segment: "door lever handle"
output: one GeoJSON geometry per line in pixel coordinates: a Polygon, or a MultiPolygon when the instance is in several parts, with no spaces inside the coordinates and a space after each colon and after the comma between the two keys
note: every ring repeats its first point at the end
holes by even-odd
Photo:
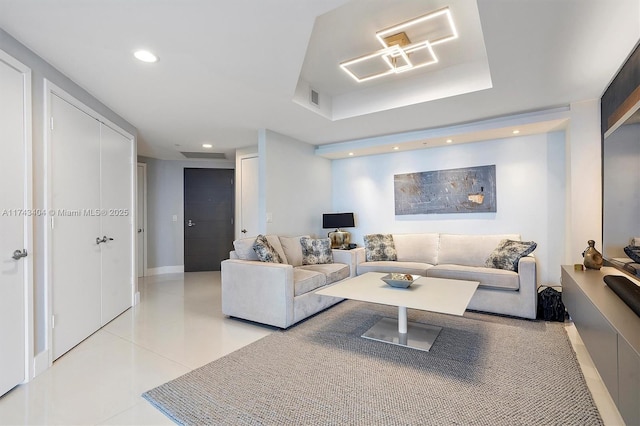
{"type": "Polygon", "coordinates": [[[96,240],[96,244],[105,243],[109,242],[107,241],[112,241],[115,239],[105,236],[101,237],[103,238],[97,237],[96,240]]]}
{"type": "Polygon", "coordinates": [[[14,260],[18,260],[21,258],[27,257],[28,254],[26,249],[22,249],[24,250],[15,250],[12,257],[14,260]]]}

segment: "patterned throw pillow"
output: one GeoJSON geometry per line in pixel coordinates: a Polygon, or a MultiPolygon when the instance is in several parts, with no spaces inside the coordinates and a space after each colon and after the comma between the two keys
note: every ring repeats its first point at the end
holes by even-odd
{"type": "Polygon", "coordinates": [[[501,241],[488,258],[485,263],[486,267],[513,271],[518,272],[518,263],[521,258],[530,254],[536,249],[538,243],[532,242],[517,241],[505,239],[501,241]]]}
{"type": "Polygon", "coordinates": [[[253,248],[258,257],[260,261],[264,262],[279,263],[283,263],[281,257],[273,247],[268,241],[264,235],[258,235],[253,245],[253,248]]]}
{"type": "Polygon", "coordinates": [[[370,234],[364,236],[365,253],[367,262],[376,261],[397,261],[397,254],[394,243],[392,234],[370,234]]]}
{"type": "Polygon", "coordinates": [[[640,264],[640,246],[629,245],[624,248],[624,250],[625,254],[635,262],[640,264]]]}
{"type": "Polygon", "coordinates": [[[329,238],[321,239],[314,239],[306,237],[300,237],[300,243],[302,247],[302,264],[305,265],[324,264],[333,263],[333,257],[331,247],[331,242],[329,238]]]}

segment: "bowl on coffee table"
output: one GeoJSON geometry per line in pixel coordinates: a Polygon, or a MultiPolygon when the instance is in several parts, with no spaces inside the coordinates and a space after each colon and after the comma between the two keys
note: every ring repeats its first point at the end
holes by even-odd
{"type": "Polygon", "coordinates": [[[419,275],[415,275],[399,273],[390,273],[380,278],[390,286],[396,288],[407,288],[412,285],[414,281],[421,277],[419,275]]]}

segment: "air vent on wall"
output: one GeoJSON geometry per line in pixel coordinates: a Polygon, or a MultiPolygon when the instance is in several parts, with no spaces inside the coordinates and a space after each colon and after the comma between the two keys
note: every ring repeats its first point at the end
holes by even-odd
{"type": "Polygon", "coordinates": [[[310,89],[310,101],[313,105],[318,106],[319,106],[319,93],[313,89],[310,89]]]}
{"type": "Polygon", "coordinates": [[[224,153],[202,152],[181,152],[181,154],[187,158],[194,159],[226,159],[226,157],[224,153]]]}

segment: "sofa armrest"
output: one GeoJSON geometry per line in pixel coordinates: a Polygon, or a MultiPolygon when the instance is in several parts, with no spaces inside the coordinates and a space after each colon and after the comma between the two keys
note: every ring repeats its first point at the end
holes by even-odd
{"type": "Polygon", "coordinates": [[[294,288],[293,269],[292,265],[233,259],[228,259],[221,262],[222,304],[222,311],[225,315],[232,316],[271,325],[282,328],[286,328],[293,323],[294,315],[294,288]]]}
{"type": "Polygon", "coordinates": [[[537,282],[536,259],[532,254],[521,258],[518,263],[518,270],[520,290],[521,296],[528,301],[528,306],[532,306],[533,310],[527,314],[527,318],[535,318],[537,310],[537,282]]]}
{"type": "Polygon", "coordinates": [[[356,265],[367,262],[366,261],[366,255],[365,248],[363,247],[359,247],[355,249],[354,250],[356,259],[356,265]]]}
{"type": "Polygon", "coordinates": [[[350,250],[334,249],[332,250],[333,260],[336,263],[341,263],[349,265],[350,271],[350,277],[356,277],[356,264],[357,252],[358,248],[350,250]]]}

